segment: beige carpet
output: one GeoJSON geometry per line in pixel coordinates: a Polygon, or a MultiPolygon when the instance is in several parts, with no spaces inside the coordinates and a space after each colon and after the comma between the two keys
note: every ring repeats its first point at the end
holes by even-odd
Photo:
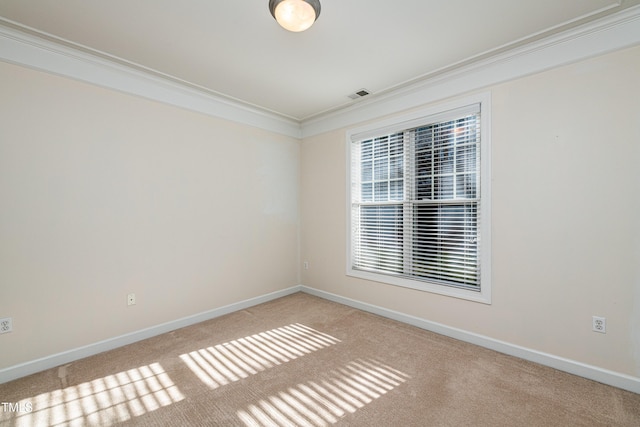
{"type": "Polygon", "coordinates": [[[88,425],[201,426],[523,426],[640,426],[640,395],[638,395],[441,336],[305,294],[300,293],[245,310],[1,385],[0,401],[12,403],[13,407],[0,407],[0,426],[88,425]]]}

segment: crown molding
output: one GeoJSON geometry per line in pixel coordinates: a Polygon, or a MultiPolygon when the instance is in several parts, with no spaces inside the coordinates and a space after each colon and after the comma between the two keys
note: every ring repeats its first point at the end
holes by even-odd
{"type": "Polygon", "coordinates": [[[291,119],[243,102],[216,94],[173,78],[125,63],[119,62],[116,58],[112,58],[71,46],[63,44],[64,41],[51,40],[9,26],[9,22],[0,20],[0,60],[6,62],[100,86],[193,111],[297,138],[301,137],[300,123],[296,120],[291,119]]]}
{"type": "Polygon", "coordinates": [[[302,137],[305,138],[346,127],[453,97],[554,68],[640,44],[640,6],[634,6],[625,10],[574,28],[448,71],[432,74],[416,82],[383,94],[371,96],[347,107],[302,121],[302,137]]]}
{"type": "Polygon", "coordinates": [[[543,39],[449,70],[441,70],[423,77],[421,80],[369,98],[336,110],[300,121],[205,89],[95,52],[29,33],[6,21],[0,20],[0,60],[57,75],[74,79],[216,117],[297,138],[305,138],[428,104],[557,67],[640,44],[640,6],[634,6],[622,11],[543,39]]]}

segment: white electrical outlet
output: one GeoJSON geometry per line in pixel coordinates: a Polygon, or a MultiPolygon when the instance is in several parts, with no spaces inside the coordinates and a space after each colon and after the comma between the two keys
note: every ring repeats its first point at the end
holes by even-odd
{"type": "Polygon", "coordinates": [[[0,334],[2,334],[12,332],[12,318],[8,317],[10,318],[1,318],[0,321],[0,334]]]}
{"type": "Polygon", "coordinates": [[[602,333],[606,333],[606,318],[597,316],[593,316],[592,319],[592,328],[594,332],[602,333]]]}
{"type": "Polygon", "coordinates": [[[128,306],[135,305],[136,303],[136,297],[135,293],[131,293],[127,295],[127,304],[128,306]]]}
{"type": "Polygon", "coordinates": [[[309,263],[308,261],[304,261],[303,264],[303,268],[306,270],[310,269],[309,268],[309,263]]]}

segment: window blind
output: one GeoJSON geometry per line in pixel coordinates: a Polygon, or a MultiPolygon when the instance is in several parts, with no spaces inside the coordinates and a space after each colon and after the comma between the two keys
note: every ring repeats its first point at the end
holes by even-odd
{"type": "Polygon", "coordinates": [[[411,123],[411,127],[400,129],[386,129],[366,135],[355,135],[351,143],[351,180],[352,268],[446,285],[480,290],[479,240],[480,184],[480,106],[475,105],[411,123]]]}

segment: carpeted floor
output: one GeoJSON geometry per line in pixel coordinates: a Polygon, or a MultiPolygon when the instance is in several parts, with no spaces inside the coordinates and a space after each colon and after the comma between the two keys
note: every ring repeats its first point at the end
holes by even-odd
{"type": "Polygon", "coordinates": [[[445,337],[312,296],[300,293],[234,313],[1,385],[0,400],[13,406],[0,406],[0,426],[88,425],[196,426],[466,426],[640,426],[640,395],[631,393],[445,337]]]}

